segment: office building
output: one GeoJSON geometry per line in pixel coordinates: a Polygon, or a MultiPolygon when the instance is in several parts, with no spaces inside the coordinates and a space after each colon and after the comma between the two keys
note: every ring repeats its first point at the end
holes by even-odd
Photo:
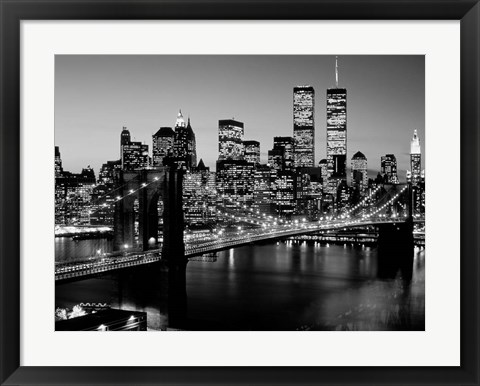
{"type": "Polygon", "coordinates": [[[320,174],[322,183],[322,188],[323,192],[326,192],[327,191],[328,183],[328,164],[326,159],[322,159],[321,161],[320,159],[318,166],[320,170],[320,174]]]}
{"type": "Polygon", "coordinates": [[[252,208],[257,211],[257,214],[275,215],[275,211],[274,200],[276,189],[274,182],[277,176],[277,171],[268,165],[260,164],[255,168],[254,177],[254,186],[253,203],[252,208]]]}
{"type": "Polygon", "coordinates": [[[189,118],[186,125],[180,109],[177,117],[174,134],[174,149],[173,151],[174,155],[173,160],[177,167],[185,169],[189,169],[196,166],[196,139],[189,118]]]}
{"type": "Polygon", "coordinates": [[[334,88],[327,89],[327,166],[329,182],[327,188],[328,193],[335,195],[337,191],[337,188],[341,181],[346,181],[346,167],[347,145],[347,89],[338,87],[338,60],[336,59],[335,71],[336,73],[336,84],[334,88]]]}
{"type": "Polygon", "coordinates": [[[411,141],[410,156],[411,178],[412,185],[417,186],[421,181],[421,151],[419,139],[416,129],[414,131],[413,137],[411,141]]]}
{"type": "Polygon", "coordinates": [[[193,226],[205,225],[214,222],[216,219],[216,182],[215,173],[210,171],[209,167],[205,167],[203,160],[200,160],[198,166],[186,172],[183,179],[183,201],[184,217],[186,225],[193,226]]]}
{"type": "Polygon", "coordinates": [[[307,85],[305,86],[298,86],[293,89],[293,123],[294,153],[294,163],[295,167],[314,167],[315,153],[314,141],[315,137],[314,132],[315,125],[314,120],[314,107],[315,95],[313,87],[307,85]]]}
{"type": "Polygon", "coordinates": [[[243,141],[244,152],[244,156],[246,161],[251,163],[258,164],[260,163],[260,144],[258,141],[250,140],[246,140],[248,141],[243,141]]]}
{"type": "Polygon", "coordinates": [[[153,145],[152,150],[152,166],[156,167],[163,166],[165,157],[172,157],[174,149],[174,141],[175,133],[171,127],[161,127],[152,137],[152,141],[153,145]]]}
{"type": "Polygon", "coordinates": [[[383,182],[389,184],[398,184],[399,182],[397,171],[397,163],[395,155],[391,154],[387,154],[381,157],[381,173],[383,178],[383,182]]]}
{"type": "Polygon", "coordinates": [[[244,123],[230,119],[225,120],[219,120],[218,137],[219,135],[219,160],[243,160],[245,154],[243,141],[244,131],[244,123]]]}
{"type": "Polygon", "coordinates": [[[295,142],[293,137],[274,137],[273,142],[273,149],[281,149],[283,154],[282,169],[284,171],[291,171],[295,168],[294,162],[295,146],[295,142]]]}
{"type": "Polygon", "coordinates": [[[122,146],[122,156],[121,161],[123,170],[131,170],[143,168],[147,168],[149,165],[149,158],[148,145],[144,144],[140,142],[130,142],[122,146]]]}
{"type": "Polygon", "coordinates": [[[62,162],[60,153],[59,148],[58,146],[55,146],[55,177],[59,177],[62,175],[63,171],[62,162]]]}
{"type": "Polygon", "coordinates": [[[284,150],[280,148],[272,148],[274,149],[268,151],[268,165],[272,168],[278,171],[282,171],[283,170],[284,150]]]}
{"type": "Polygon", "coordinates": [[[354,155],[351,160],[351,184],[354,190],[358,190],[361,196],[364,194],[368,186],[367,158],[365,156],[362,152],[358,151],[354,155]]]}
{"type": "Polygon", "coordinates": [[[228,207],[235,207],[237,203],[243,203],[250,204],[253,200],[255,169],[255,165],[244,160],[221,160],[217,161],[216,180],[218,198],[221,206],[228,207]]]}

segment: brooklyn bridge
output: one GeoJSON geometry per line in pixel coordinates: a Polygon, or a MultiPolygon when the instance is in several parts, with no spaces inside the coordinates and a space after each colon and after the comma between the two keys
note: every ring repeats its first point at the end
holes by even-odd
{"type": "Polygon", "coordinates": [[[152,280],[158,283],[160,290],[159,308],[163,308],[160,328],[171,325],[185,297],[185,274],[188,260],[195,257],[241,246],[291,238],[303,235],[313,235],[352,229],[374,229],[380,258],[395,269],[402,268],[406,277],[411,276],[414,250],[414,225],[421,226],[424,222],[424,217],[415,212],[412,203],[412,187],[408,184],[382,185],[373,190],[354,206],[336,215],[328,215],[313,221],[305,219],[289,220],[261,214],[238,203],[217,206],[218,216],[238,225],[232,232],[219,231],[212,233],[210,238],[198,240],[185,236],[182,203],[182,172],[168,167],[121,172],[115,201],[114,222],[114,252],[96,254],[80,261],[57,263],[55,269],[55,282],[57,286],[98,277],[113,277],[120,278],[140,272],[142,280],[152,280]],[[163,201],[163,238],[158,237],[158,201],[163,201]],[[135,214],[135,201],[138,209],[135,214]]]}

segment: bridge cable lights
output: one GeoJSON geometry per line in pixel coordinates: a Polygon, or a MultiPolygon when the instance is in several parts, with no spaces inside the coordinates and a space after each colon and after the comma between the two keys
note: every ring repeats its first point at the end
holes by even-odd
{"type": "MultiPolygon", "coordinates": [[[[156,183],[159,179],[158,177],[154,177],[154,181],[153,181],[146,183],[145,182],[141,184],[141,186],[137,189],[130,189],[127,194],[122,197],[123,196],[118,196],[113,200],[114,202],[109,204],[107,203],[103,203],[100,208],[97,209],[91,212],[93,214],[104,208],[108,206],[112,206],[116,203],[137,192],[141,189],[145,188],[152,184],[156,183]]],[[[126,183],[115,189],[100,197],[104,197],[111,194],[116,191],[128,185],[131,181],[135,180],[138,176],[136,177],[131,179],[126,182],[126,183]]],[[[92,204],[89,206],[95,206],[98,204],[92,204]]],[[[98,202],[100,199],[95,200],[98,202]]]]}

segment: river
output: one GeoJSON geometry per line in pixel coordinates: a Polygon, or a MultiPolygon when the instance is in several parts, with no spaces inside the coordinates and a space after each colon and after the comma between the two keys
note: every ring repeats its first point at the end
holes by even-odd
{"type": "MultiPolygon", "coordinates": [[[[415,249],[415,254],[412,280],[407,282],[399,276],[386,280],[379,271],[377,249],[359,246],[341,245],[321,245],[317,243],[295,242],[289,241],[259,245],[252,245],[220,252],[215,262],[190,261],[187,266],[188,317],[191,329],[206,330],[425,330],[425,250],[415,249]]],[[[101,281],[95,279],[72,284],[71,288],[65,287],[62,294],[56,293],[56,307],[69,307],[78,302],[104,302],[109,300],[101,287],[101,281]]],[[[112,246],[112,242],[104,239],[73,241],[69,238],[56,238],[56,262],[85,258],[98,250],[108,252],[112,246]]]]}

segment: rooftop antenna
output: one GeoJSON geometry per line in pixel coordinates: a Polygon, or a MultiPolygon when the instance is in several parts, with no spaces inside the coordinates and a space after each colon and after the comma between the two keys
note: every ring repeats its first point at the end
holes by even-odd
{"type": "Polygon", "coordinates": [[[338,88],[338,56],[336,56],[335,68],[336,80],[336,88],[338,88]]]}

